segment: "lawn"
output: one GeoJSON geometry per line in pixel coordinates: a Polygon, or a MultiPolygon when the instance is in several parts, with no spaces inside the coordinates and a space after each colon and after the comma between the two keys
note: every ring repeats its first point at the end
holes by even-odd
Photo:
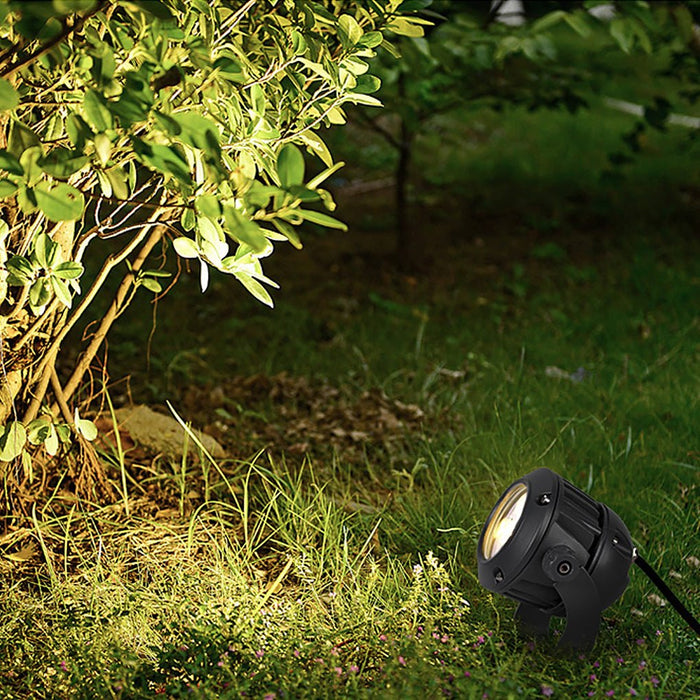
{"type": "Polygon", "coordinates": [[[338,190],[339,216],[352,222],[349,234],[309,235],[303,252],[284,251],[265,268],[281,285],[274,311],[259,307],[231,282],[217,278],[207,296],[200,296],[195,275],[184,275],[177,290],[159,306],[155,328],[146,294],[130,310],[109,344],[113,380],[111,399],[119,405],[130,396],[160,408],[169,400],[180,416],[218,438],[228,456],[168,460],[123,446],[102,449],[115,497],[110,505],[79,503],[62,482],[52,484],[50,498],[27,503],[23,527],[4,536],[0,571],[0,698],[149,698],[440,697],[471,698],[605,697],[694,698],[700,694],[700,641],[637,569],[623,597],[605,612],[597,644],[589,653],[561,653],[552,641],[519,637],[513,618],[515,603],[486,592],[477,582],[475,541],[496,498],[516,477],[546,465],[620,514],[636,545],[695,614],[700,613],[700,463],[699,188],[697,166],[683,130],[656,137],[616,185],[599,178],[610,146],[631,122],[600,104],[583,116],[485,112],[472,120],[483,132],[462,155],[442,170],[428,167],[439,143],[429,134],[421,141],[417,161],[424,187],[414,193],[414,224],[427,254],[414,271],[396,268],[385,189],[348,197],[338,190]],[[573,163],[585,155],[586,172],[577,180],[573,163]],[[149,356],[141,348],[152,330],[149,356]]]}

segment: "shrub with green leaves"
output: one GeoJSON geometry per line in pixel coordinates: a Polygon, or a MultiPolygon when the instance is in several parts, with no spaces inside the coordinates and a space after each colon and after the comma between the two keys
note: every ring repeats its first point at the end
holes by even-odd
{"type": "Polygon", "coordinates": [[[173,253],[200,268],[202,291],[206,289],[211,268],[234,277],[262,303],[273,305],[268,288],[277,285],[264,274],[261,262],[282,241],[301,247],[298,229],[305,222],[342,230],[345,226],[329,214],[335,203],[322,185],[339,167],[318,131],[342,120],[345,104],[381,105],[372,94],[380,83],[370,72],[370,64],[387,28],[399,33],[420,31],[420,19],[399,15],[401,0],[58,0],[43,2],[0,1],[0,336],[2,340],[0,402],[0,463],[23,459],[23,470],[4,470],[20,480],[29,476],[32,467],[25,450],[30,442],[54,455],[77,433],[88,439],[95,436],[95,428],[70,406],[111,325],[140,288],[157,296],[162,293],[164,253],[173,253]],[[112,273],[122,276],[112,303],[100,319],[67,379],[60,380],[55,368],[67,332],[85,321],[87,311],[112,273]],[[319,163],[312,178],[306,173],[306,157],[319,163]],[[88,248],[90,261],[101,261],[93,271],[84,268],[88,248]]]}

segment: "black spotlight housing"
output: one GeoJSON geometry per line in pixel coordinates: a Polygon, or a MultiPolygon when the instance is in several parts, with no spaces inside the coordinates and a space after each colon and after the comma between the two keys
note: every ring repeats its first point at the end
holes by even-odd
{"type": "Polygon", "coordinates": [[[479,582],[487,589],[520,601],[516,614],[523,628],[537,634],[547,635],[551,616],[566,617],[566,627],[559,644],[564,647],[589,648],[594,644],[600,624],[601,613],[621,596],[629,582],[628,573],[636,555],[629,531],[617,514],[549,469],[540,468],[515,481],[502,495],[491,512],[482,530],[477,548],[479,582]]]}

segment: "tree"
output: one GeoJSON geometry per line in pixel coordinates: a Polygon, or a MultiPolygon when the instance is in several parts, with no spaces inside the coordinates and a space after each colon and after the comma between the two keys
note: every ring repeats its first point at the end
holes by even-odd
{"type": "MultiPolygon", "coordinates": [[[[559,58],[553,34],[562,24],[586,40],[601,28],[609,34],[611,43],[626,54],[638,50],[648,53],[675,44],[673,72],[690,76],[698,67],[697,35],[693,28],[693,11],[698,12],[698,2],[664,3],[628,2],[616,3],[613,18],[598,19],[594,7],[610,3],[575,0],[543,0],[524,3],[525,14],[522,24],[511,26],[498,21],[499,2],[452,3],[447,0],[410,0],[403,7],[417,12],[432,23],[422,36],[415,23],[407,34],[380,51],[378,73],[382,85],[377,94],[386,108],[379,114],[371,113],[360,106],[352,112],[359,122],[380,135],[396,154],[394,174],[397,247],[400,262],[411,265],[411,255],[423,253],[414,249],[408,192],[413,148],[416,138],[434,118],[464,104],[478,102],[499,110],[506,104],[521,104],[530,109],[565,109],[573,113],[586,106],[585,93],[590,90],[590,73],[586,67],[567,64],[559,58]],[[390,52],[396,49],[402,57],[398,62],[390,52]]],[[[661,99],[647,109],[645,122],[654,127],[661,126],[668,115],[668,101],[661,99]]],[[[624,138],[633,149],[646,124],[641,122],[624,138]]],[[[627,161],[629,153],[613,154],[613,161],[627,161]]]]}
{"type": "Polygon", "coordinates": [[[94,425],[79,415],[80,387],[109,330],[136,293],[161,294],[165,273],[150,262],[156,252],[171,252],[200,268],[202,290],[206,290],[210,267],[233,276],[262,303],[273,305],[267,288],[277,285],[263,274],[261,262],[283,240],[300,247],[298,227],[305,222],[342,230],[343,224],[314,206],[334,210],[331,196],[321,185],[343,164],[335,163],[318,130],[336,120],[344,104],[380,105],[370,94],[380,86],[368,63],[383,40],[382,29],[412,27],[413,19],[399,17],[400,0],[237,0],[53,0],[49,2],[0,1],[0,467],[5,485],[26,480],[31,472],[30,446],[54,457],[75,438],[83,444],[97,434],[94,425]],[[67,332],[85,322],[85,313],[111,275],[122,275],[115,296],[62,384],[56,368],[67,332]],[[303,150],[323,163],[318,175],[307,177],[303,150]],[[102,262],[97,270],[85,270],[86,250],[102,262]]]}

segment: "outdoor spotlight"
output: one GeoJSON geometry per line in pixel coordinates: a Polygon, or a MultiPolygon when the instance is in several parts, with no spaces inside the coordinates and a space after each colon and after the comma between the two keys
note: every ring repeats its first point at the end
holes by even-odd
{"type": "Polygon", "coordinates": [[[479,537],[477,552],[479,581],[487,589],[519,601],[516,615],[523,629],[541,635],[547,635],[551,616],[566,617],[566,625],[559,646],[575,648],[589,648],[594,644],[600,624],[601,613],[621,596],[629,581],[628,575],[631,564],[636,562],[699,635],[700,625],[651,568],[637,553],[628,530],[617,514],[549,469],[540,468],[515,481],[502,495],[492,510],[479,537]]]}

